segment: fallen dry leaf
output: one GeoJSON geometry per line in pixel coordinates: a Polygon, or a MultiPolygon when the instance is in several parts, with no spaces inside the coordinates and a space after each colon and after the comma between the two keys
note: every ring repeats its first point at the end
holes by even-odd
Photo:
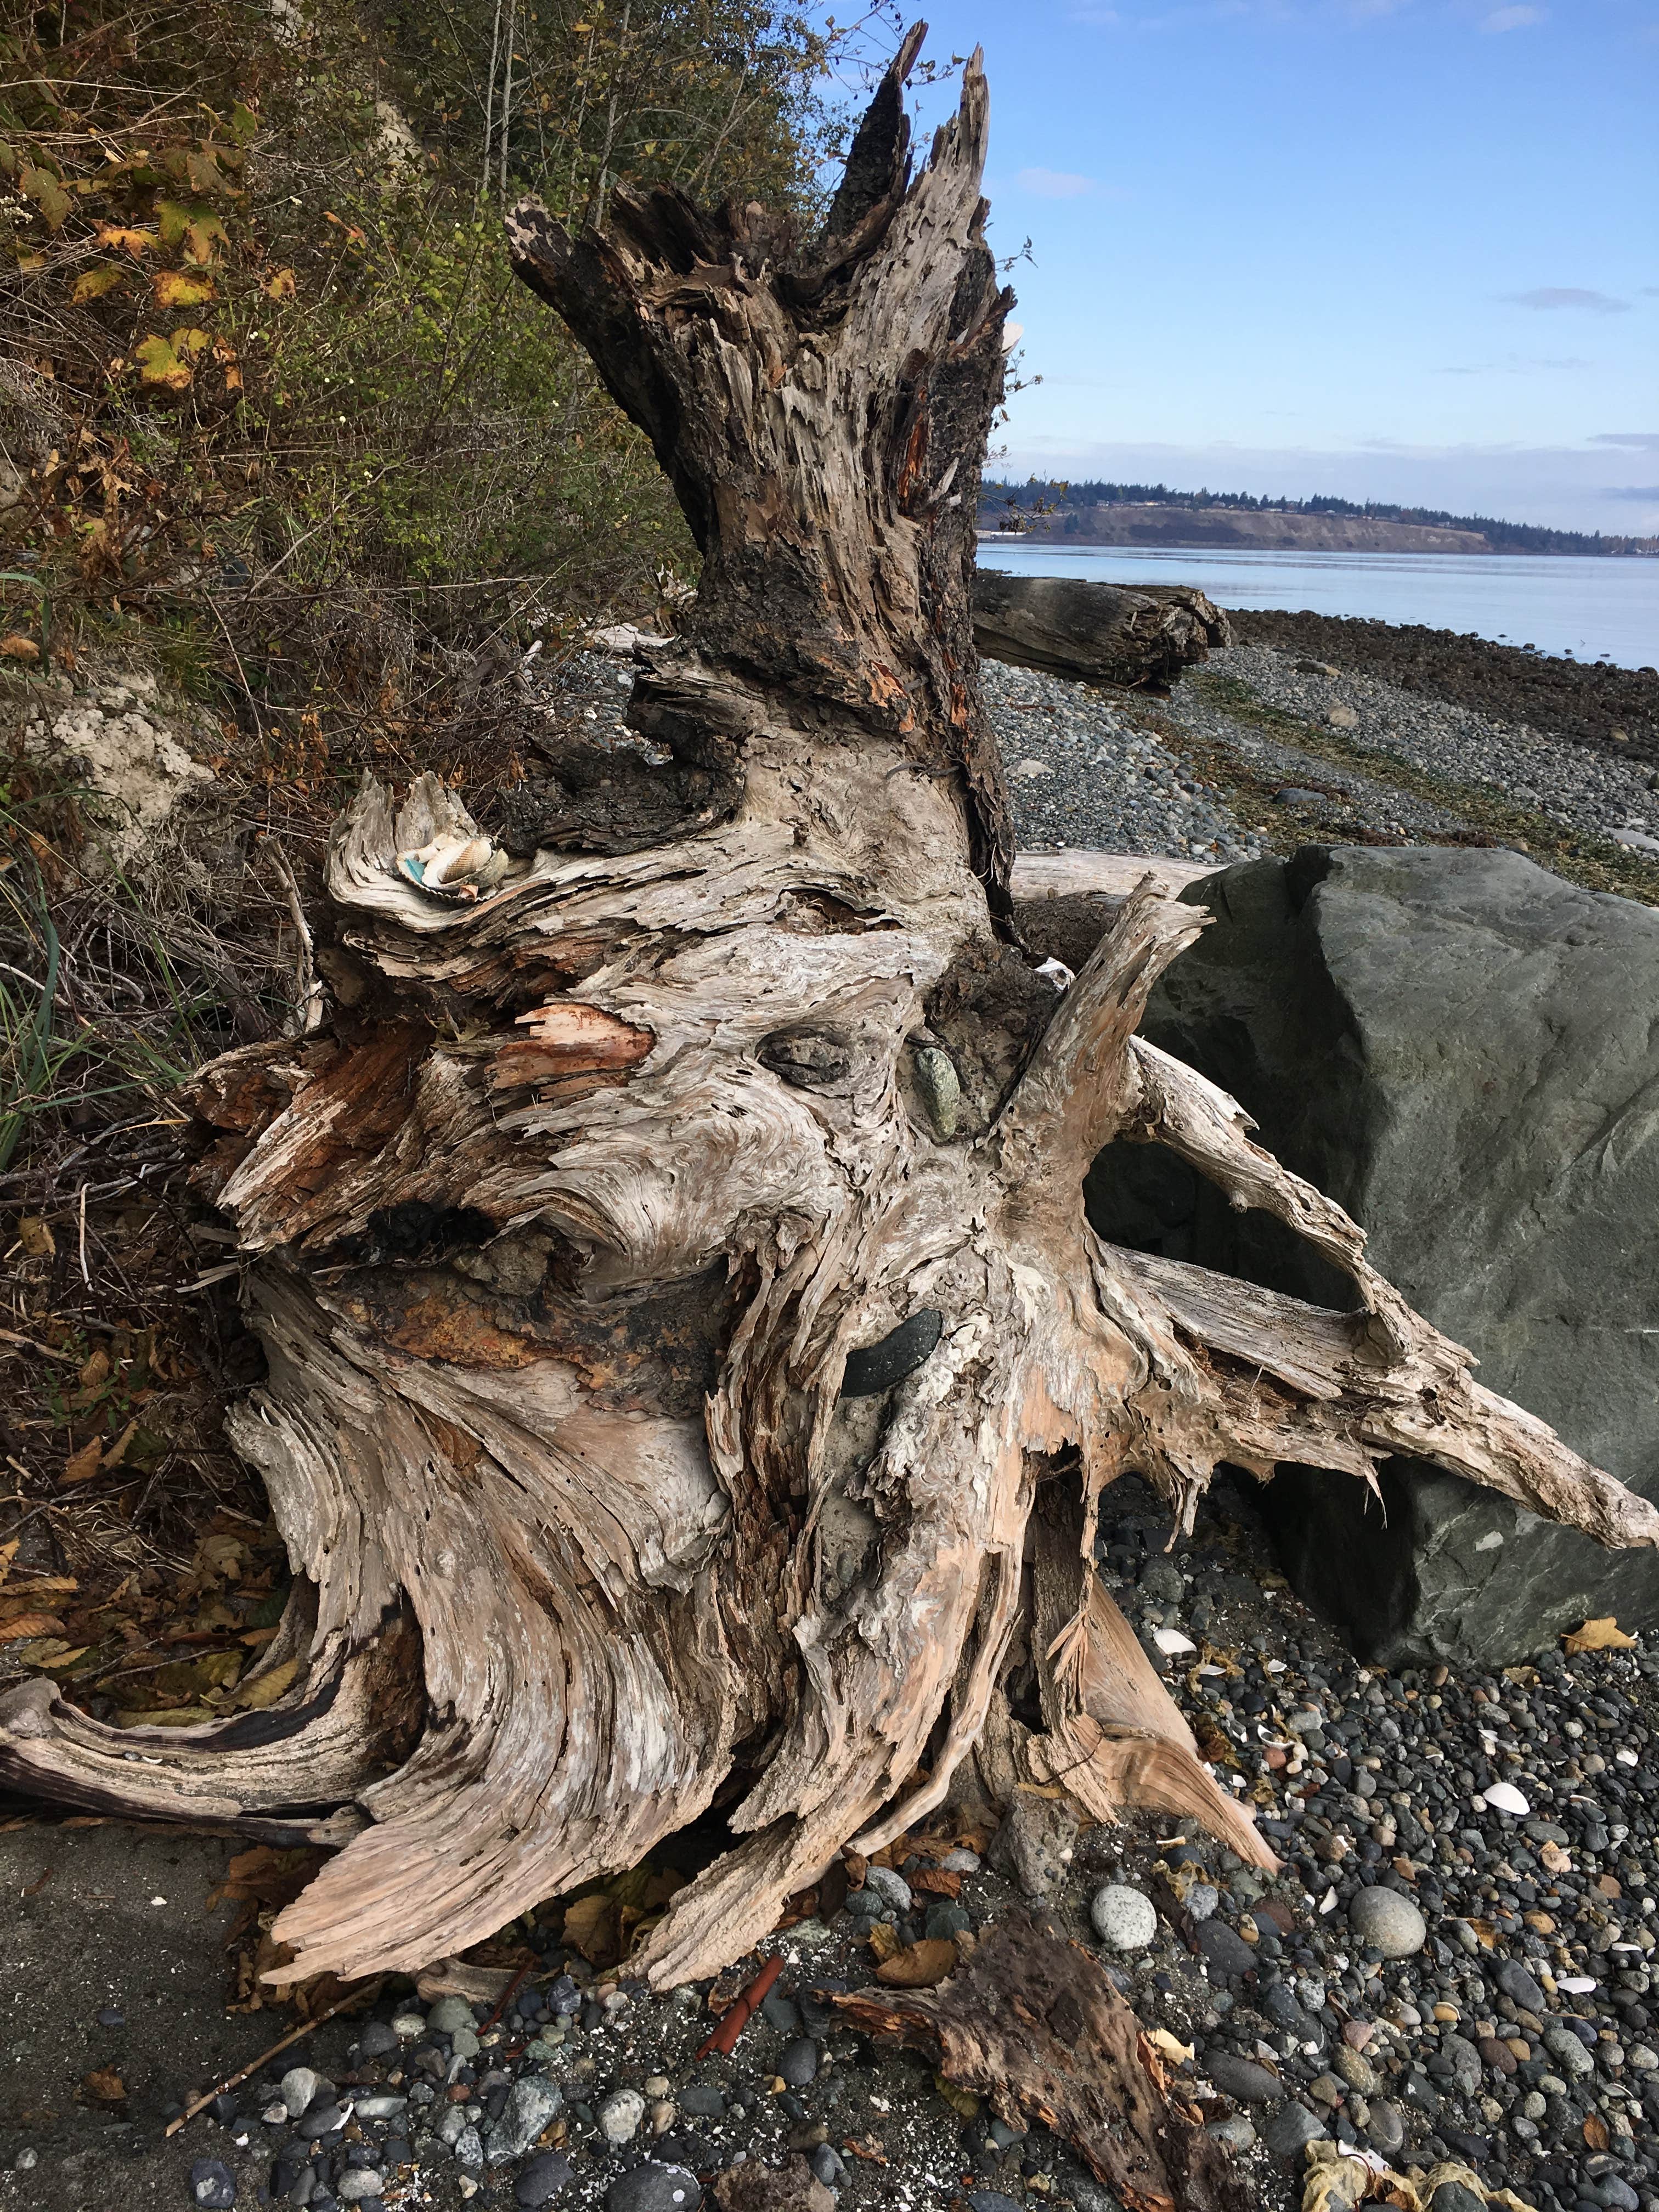
{"type": "Polygon", "coordinates": [[[959,1895],[963,1880],[962,1873],[937,1867],[923,1867],[915,1870],[908,1878],[912,1890],[953,1899],[959,1895]]]}
{"type": "Polygon", "coordinates": [[[622,1957],[621,1902],[599,1891],[566,1907],[561,1939],[567,1948],[578,1950],[596,1969],[616,1965],[622,1957]]]}
{"type": "Polygon", "coordinates": [[[1631,1649],[1636,1645],[1637,1638],[1620,1630],[1614,1616],[1600,1619],[1586,1620],[1579,1628],[1565,1634],[1562,1639],[1565,1651],[1570,1656],[1607,1650],[1631,1649]]]}
{"type": "Polygon", "coordinates": [[[94,1437],[72,1455],[65,1463],[60,1477],[60,1484],[66,1486],[88,1480],[100,1471],[104,1449],[101,1439],[94,1437]]]}
{"type": "Polygon", "coordinates": [[[46,1637],[62,1637],[65,1624],[56,1616],[40,1612],[21,1613],[0,1625],[0,1644],[9,1644],[27,1639],[46,1637]]]}
{"type": "Polygon", "coordinates": [[[1586,2145],[1593,2151],[1603,2152],[1608,2149],[1610,2142],[1609,2130],[1599,2115],[1592,2114],[1583,2122],[1583,2135],[1586,2145]]]}
{"type": "Polygon", "coordinates": [[[960,1960],[957,1948],[948,1937],[924,1939],[896,1951],[892,1956],[881,1962],[876,1969],[876,1980],[890,1986],[915,1989],[935,1987],[954,1972],[960,1960]]]}
{"type": "Polygon", "coordinates": [[[900,1948],[899,1939],[893,1927],[886,1923],[878,1922],[872,1924],[867,1939],[869,1948],[879,1963],[884,1963],[894,1956],[900,1948]]]}
{"type": "Polygon", "coordinates": [[[29,662],[39,661],[40,655],[40,647],[35,641],[20,634],[13,633],[0,638],[0,658],[16,659],[29,662]]]}
{"type": "Polygon", "coordinates": [[[56,1254],[57,1246],[51,1226],[43,1217],[26,1215],[20,1218],[18,1224],[18,1239],[25,1255],[33,1258],[50,1258],[56,1254]]]}
{"type": "Polygon", "coordinates": [[[257,1710],[267,1709],[283,1695],[292,1685],[299,1668],[299,1660],[296,1656],[259,1674],[240,1687],[232,1701],[238,1706],[257,1710]]]}
{"type": "Polygon", "coordinates": [[[1147,2032],[1148,2039],[1163,2057],[1176,2066],[1193,2059],[1195,2047],[1183,2044],[1169,2030],[1160,2027],[1147,2032]]]}
{"type": "Polygon", "coordinates": [[[126,2087],[119,2072],[112,2068],[92,2070],[83,2076],[80,2086],[84,2095],[94,2102],[112,2105],[123,2102],[127,2095],[126,2087]]]}

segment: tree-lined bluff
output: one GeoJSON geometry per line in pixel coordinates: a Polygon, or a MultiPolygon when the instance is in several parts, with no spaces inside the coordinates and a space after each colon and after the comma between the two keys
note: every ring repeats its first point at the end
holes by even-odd
{"type": "Polygon", "coordinates": [[[1363,550],[1401,553],[1612,556],[1659,553],[1659,539],[1587,533],[1373,501],[1357,503],[1328,495],[1299,500],[1238,493],[1178,492],[1164,485],[1101,481],[1044,481],[1033,477],[1024,483],[987,482],[981,499],[981,528],[1016,531],[1035,541],[1073,544],[1162,545],[1176,548],[1244,547],[1293,550],[1363,550]]]}

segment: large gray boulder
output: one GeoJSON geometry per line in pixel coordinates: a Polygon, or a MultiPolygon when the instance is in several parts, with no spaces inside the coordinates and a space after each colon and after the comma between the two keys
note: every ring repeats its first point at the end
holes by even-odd
{"type": "Polygon", "coordinates": [[[973,604],[975,645],[985,658],[1124,687],[1167,686],[1187,667],[1206,659],[1208,647],[1233,642],[1227,617],[1195,587],[1176,586],[1133,588],[1067,578],[1009,574],[982,569],[975,575],[973,604]]]}
{"type": "MultiPolygon", "coordinates": [[[[1237,1096],[1274,1155],[1334,1196],[1368,1231],[1370,1257],[1421,1311],[1480,1358],[1480,1379],[1546,1419],[1581,1453],[1649,1497],[1659,1497],[1659,911],[1571,886],[1508,850],[1306,848],[1290,860],[1236,866],[1183,894],[1218,917],[1158,989],[1144,1030],[1237,1096]]],[[[1610,1553],[1457,1478],[1398,1459],[1382,1471],[1388,1522],[1351,1477],[1287,1468],[1264,1494],[1288,1574],[1301,1595],[1346,1624],[1361,1654],[1387,1665],[1433,1657],[1493,1665],[1539,1649],[1587,1615],[1616,1614],[1624,1626],[1659,1626],[1659,1556],[1610,1553]]],[[[1327,1303],[1352,1303],[1346,1282],[1261,1215],[1238,1216],[1190,1174],[1148,1148],[1113,1147],[1090,1176],[1090,1213],[1103,1233],[1327,1303]]]]}

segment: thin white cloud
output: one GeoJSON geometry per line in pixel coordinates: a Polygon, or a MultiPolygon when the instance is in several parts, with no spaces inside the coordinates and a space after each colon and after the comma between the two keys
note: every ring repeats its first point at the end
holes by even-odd
{"type": "Polygon", "coordinates": [[[1490,33],[1503,33],[1537,25],[1547,19],[1548,10],[1542,6],[1518,4],[1500,7],[1491,12],[1481,23],[1482,31],[1490,33]]]}
{"type": "Polygon", "coordinates": [[[1090,194],[1097,189],[1096,180],[1085,175],[1055,171],[1044,167],[1027,167],[1018,172],[1016,181],[1019,189],[1032,196],[1052,199],[1069,199],[1090,194]]]}
{"type": "Polygon", "coordinates": [[[1505,302],[1537,311],[1577,310],[1605,314],[1629,312],[1629,302],[1598,290],[1578,287],[1540,287],[1528,291],[1501,295],[1505,302]]]}
{"type": "Polygon", "coordinates": [[[1504,361],[1468,365],[1441,365],[1433,373],[1444,375],[1473,376],[1497,374],[1524,374],[1536,373],[1582,372],[1591,368],[1596,364],[1583,357],[1525,357],[1511,356],[1504,361]]]}
{"type": "Polygon", "coordinates": [[[1332,493],[1353,500],[1372,499],[1617,534],[1644,534],[1659,526],[1659,512],[1643,512],[1659,442],[1658,433],[1598,434],[1575,446],[1532,447],[1518,444],[1410,444],[1394,439],[1359,436],[1333,447],[1252,445],[1230,441],[1188,446],[1012,434],[998,462],[998,472],[1018,480],[1032,472],[1042,477],[1168,483],[1185,489],[1205,483],[1263,494],[1332,493]]]}

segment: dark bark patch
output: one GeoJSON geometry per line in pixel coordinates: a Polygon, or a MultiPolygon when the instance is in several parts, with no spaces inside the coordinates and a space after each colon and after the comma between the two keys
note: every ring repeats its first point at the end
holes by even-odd
{"type": "Polygon", "coordinates": [[[943,1332],[943,1316],[937,1310],[922,1308],[874,1344],[856,1348],[847,1356],[841,1395],[844,1397],[873,1396],[889,1389],[920,1367],[936,1348],[943,1332]]]}

